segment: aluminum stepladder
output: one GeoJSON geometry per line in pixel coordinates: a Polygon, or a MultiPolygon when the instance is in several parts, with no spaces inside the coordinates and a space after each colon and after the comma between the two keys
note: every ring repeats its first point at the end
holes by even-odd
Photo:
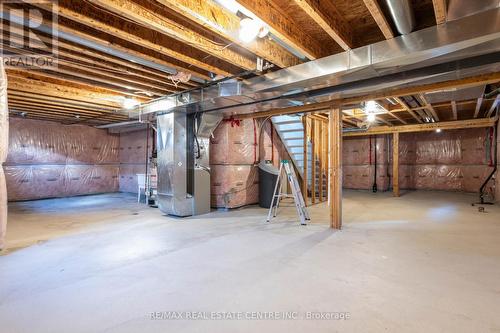
{"type": "Polygon", "coordinates": [[[310,217],[308,212],[296,177],[294,173],[291,169],[290,164],[288,160],[281,160],[280,165],[277,181],[274,188],[273,197],[269,210],[267,218],[267,222],[270,222],[271,216],[276,217],[280,201],[283,198],[293,198],[300,219],[301,225],[307,225],[307,221],[309,221],[310,217]],[[284,171],[287,179],[292,191],[292,195],[286,194],[288,193],[283,193],[282,189],[283,187],[280,181],[283,171],[284,171]],[[274,215],[273,212],[273,207],[274,209],[274,215]]]}

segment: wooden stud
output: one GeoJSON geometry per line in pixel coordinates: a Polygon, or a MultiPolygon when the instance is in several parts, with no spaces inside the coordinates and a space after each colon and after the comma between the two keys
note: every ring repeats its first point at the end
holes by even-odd
{"type": "Polygon", "coordinates": [[[316,156],[317,158],[316,151],[317,146],[316,143],[316,121],[318,120],[312,119],[311,120],[311,149],[312,155],[311,153],[312,158],[311,163],[311,196],[312,204],[316,204],[316,156]]]}
{"type": "Polygon", "coordinates": [[[386,39],[389,39],[394,38],[394,34],[377,1],[378,0],[363,0],[366,6],[386,39]]]}
{"type": "Polygon", "coordinates": [[[330,110],[329,129],[329,181],[330,227],[339,230],[342,228],[342,130],[341,111],[338,107],[330,110]]]}
{"type": "Polygon", "coordinates": [[[308,116],[304,115],[302,119],[303,121],[303,134],[304,138],[303,151],[303,187],[303,193],[305,205],[308,206],[308,116]]]}
{"type": "Polygon", "coordinates": [[[319,121],[318,126],[319,124],[318,143],[318,158],[319,170],[318,191],[319,201],[322,202],[323,200],[323,180],[324,182],[323,173],[324,172],[323,165],[323,158],[324,136],[324,121],[319,121]]]}
{"type": "Polygon", "coordinates": [[[399,180],[399,133],[397,132],[393,134],[393,157],[392,155],[393,163],[393,194],[396,198],[400,196],[399,180]]]}

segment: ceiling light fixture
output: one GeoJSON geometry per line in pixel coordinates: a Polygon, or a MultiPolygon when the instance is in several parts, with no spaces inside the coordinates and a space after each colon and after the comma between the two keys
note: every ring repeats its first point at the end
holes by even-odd
{"type": "Polygon", "coordinates": [[[375,114],[370,112],[370,113],[367,114],[367,121],[371,123],[375,122],[376,118],[375,114]]]}
{"type": "Polygon", "coordinates": [[[442,131],[439,127],[437,130],[436,128],[436,132],[439,133],[442,131]]]}
{"type": "Polygon", "coordinates": [[[251,18],[247,17],[243,18],[240,22],[240,27],[239,36],[240,40],[244,42],[245,43],[249,43],[254,40],[256,39],[260,32],[261,28],[260,24],[256,21],[251,18]]]}
{"type": "Polygon", "coordinates": [[[133,98],[127,97],[123,99],[123,107],[128,110],[132,110],[133,109],[140,104],[138,101],[133,98]]]}

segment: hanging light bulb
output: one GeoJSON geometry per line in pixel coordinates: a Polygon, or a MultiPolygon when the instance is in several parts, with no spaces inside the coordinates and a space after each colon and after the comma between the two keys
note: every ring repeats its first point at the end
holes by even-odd
{"type": "Polygon", "coordinates": [[[245,17],[247,18],[243,18],[240,22],[240,26],[239,37],[242,42],[247,43],[248,43],[254,40],[259,35],[261,28],[258,22],[252,19],[253,18],[245,17]]]}
{"type": "Polygon", "coordinates": [[[435,130],[437,131],[435,132],[440,133],[441,131],[441,129],[439,128],[435,130]]]}

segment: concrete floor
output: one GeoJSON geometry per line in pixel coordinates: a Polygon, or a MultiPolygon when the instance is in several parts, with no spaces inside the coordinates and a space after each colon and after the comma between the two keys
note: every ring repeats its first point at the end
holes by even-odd
{"type": "MultiPolygon", "coordinates": [[[[400,198],[392,198],[390,193],[369,193],[347,191],[344,200],[344,229],[338,233],[326,227],[327,210],[323,204],[310,208],[314,223],[305,227],[297,224],[292,208],[269,225],[264,222],[266,210],[254,207],[228,212],[216,212],[190,219],[177,219],[161,216],[159,211],[134,203],[134,196],[108,195],[11,204],[8,242],[11,252],[0,257],[0,332],[206,332],[306,332],[500,332],[500,206],[486,207],[487,213],[480,213],[470,204],[476,197],[462,194],[430,192],[411,192],[400,198]],[[257,315],[251,312],[287,312],[294,320],[151,320],[151,313],[170,311],[217,312],[217,317],[232,312],[248,318],[257,315]],[[340,312],[350,314],[347,320],[306,320],[307,312],[340,312]]],[[[196,312],[193,316],[210,315],[196,312]]]]}

